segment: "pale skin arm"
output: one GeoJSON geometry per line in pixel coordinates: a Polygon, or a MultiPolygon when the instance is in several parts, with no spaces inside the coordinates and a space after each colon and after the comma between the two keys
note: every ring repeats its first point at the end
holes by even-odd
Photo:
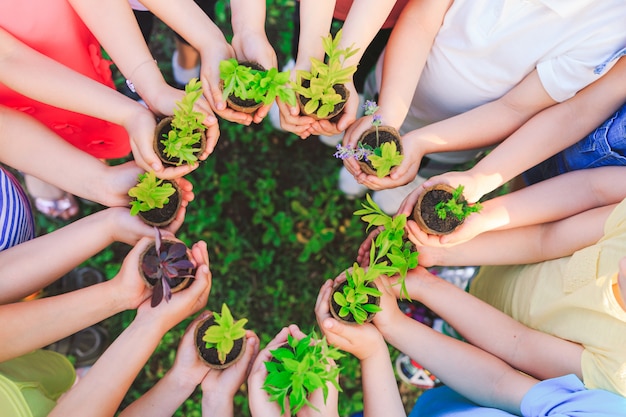
{"type": "Polygon", "coordinates": [[[600,125],[626,102],[626,59],[620,59],[608,73],[582,90],[570,99],[541,111],[512,134],[472,168],[465,172],[459,173],[451,172],[429,179],[424,185],[433,185],[437,183],[448,183],[452,185],[464,184],[466,188],[466,196],[469,201],[477,201],[483,196],[525,171],[580,140],[584,136],[600,125]]]}
{"type": "MultiPolygon", "coordinates": [[[[294,68],[292,72],[292,81],[296,79],[296,70],[310,70],[311,66],[310,58],[324,59],[324,51],[321,39],[329,34],[336,0],[317,1],[313,0],[302,0],[300,4],[300,35],[298,41],[298,52],[294,68]]],[[[308,138],[312,133],[312,127],[315,121],[312,117],[300,116],[300,109],[298,105],[292,106],[277,100],[280,112],[281,128],[298,135],[302,139],[308,138]]]]}
{"type": "MultiPolygon", "coordinates": [[[[171,115],[176,107],[176,102],[182,98],[183,92],[168,85],[165,81],[144,40],[128,2],[124,0],[115,0],[104,2],[92,0],[70,0],[71,5],[109,54],[124,76],[133,83],[137,92],[144,100],[151,110],[158,114],[171,115]],[[115,22],[115,30],[112,30],[111,22],[115,22]]],[[[152,148],[152,132],[147,132],[139,137],[131,136],[131,147],[137,163],[146,170],[153,169],[159,178],[173,178],[182,176],[197,168],[198,164],[169,168],[165,169],[152,148]]],[[[200,98],[194,106],[208,117],[203,122],[207,127],[208,142],[214,145],[219,135],[219,128],[210,106],[204,98],[200,98]]],[[[200,155],[200,160],[206,159],[208,151],[200,155]]]]}
{"type": "MultiPolygon", "coordinates": [[[[0,282],[0,304],[15,302],[41,289],[55,281],[75,267],[96,254],[115,241],[118,241],[133,245],[144,236],[154,237],[154,228],[145,224],[135,216],[131,216],[127,208],[110,208],[80,219],[62,228],[0,252],[0,274],[3,278],[0,282]],[[11,277],[20,277],[19,281],[11,277]]],[[[167,233],[170,234],[178,229],[184,220],[185,208],[179,211],[176,219],[169,227],[167,233]]]]}
{"type": "Polygon", "coordinates": [[[202,409],[203,417],[230,417],[234,415],[234,409],[233,398],[247,378],[250,372],[251,367],[259,351],[259,339],[253,331],[246,331],[246,338],[247,347],[243,357],[234,365],[224,370],[211,370],[202,381],[201,384],[203,394],[202,399],[202,409]]]}
{"type": "Polygon", "coordinates": [[[137,175],[143,172],[133,161],[116,166],[108,166],[99,160],[75,148],[33,118],[21,112],[0,106],[0,147],[4,150],[0,155],[0,161],[18,170],[46,181],[77,196],[108,206],[127,206],[129,202],[128,190],[136,184],[137,175]],[[74,175],[80,171],[80,176],[74,175]]]}
{"type": "Polygon", "coordinates": [[[27,302],[18,302],[0,306],[0,315],[4,324],[0,330],[1,342],[0,361],[4,361],[24,354],[35,349],[40,348],[125,310],[135,308],[149,296],[150,292],[138,274],[138,259],[141,252],[150,241],[145,238],[127,256],[119,273],[114,279],[80,289],[75,291],[52,297],[47,297],[27,302]],[[29,332],[23,332],[24,328],[28,328],[29,332]]]}
{"type": "Polygon", "coordinates": [[[203,407],[211,411],[205,416],[232,416],[232,398],[245,379],[251,358],[255,355],[258,347],[258,339],[251,331],[248,336],[248,349],[239,363],[223,371],[213,370],[201,361],[196,350],[194,335],[196,325],[209,315],[207,310],[193,320],[188,327],[180,342],[173,367],[147,392],[120,413],[120,417],[144,416],[159,417],[167,417],[172,416],[181,404],[191,395],[198,385],[203,384],[203,407]],[[216,390],[216,398],[209,400],[209,395],[205,391],[216,390]],[[230,403],[230,412],[227,410],[230,403]]]}
{"type": "MultiPolygon", "coordinates": [[[[499,358],[497,354],[444,335],[403,314],[398,308],[396,299],[389,291],[388,282],[383,291],[380,304],[383,311],[376,314],[373,322],[388,342],[417,361],[436,375],[448,386],[457,392],[480,405],[497,408],[519,415],[521,402],[526,394],[539,380],[516,371],[514,363],[509,366],[507,357],[499,358]]],[[[521,356],[527,353],[522,351],[529,346],[517,346],[516,338],[529,337],[516,333],[524,330],[517,327],[514,321],[495,309],[491,310],[483,308],[477,304],[454,298],[450,299],[448,292],[442,292],[441,300],[447,299],[436,313],[449,316],[458,315],[467,317],[468,313],[476,315],[465,333],[469,336],[489,338],[498,351],[508,344],[511,350],[506,350],[507,356],[521,356]],[[473,307],[480,307],[480,314],[476,313],[473,307]]],[[[535,345],[538,355],[529,356],[530,361],[543,361],[542,356],[551,356],[563,364],[565,354],[558,349],[567,349],[571,362],[578,355],[578,368],[580,368],[581,347],[545,334],[539,334],[534,341],[543,343],[535,345]],[[569,352],[578,350],[577,355],[569,352]]],[[[460,292],[471,298],[470,295],[455,287],[460,292]]],[[[388,280],[382,278],[383,284],[388,280]]],[[[546,365],[550,365],[550,361],[546,361],[546,365]]]]}
{"type": "MultiPolygon", "coordinates": [[[[250,61],[260,63],[265,69],[275,68],[278,66],[276,54],[268,39],[265,31],[266,3],[264,0],[231,0],[233,38],[232,43],[236,56],[239,61],[250,61]]],[[[268,113],[272,105],[264,105],[257,110],[253,116],[254,123],[260,123],[268,113]]]]}
{"type": "Polygon", "coordinates": [[[322,287],[317,299],[315,309],[317,321],[328,342],[341,349],[352,354],[359,359],[361,365],[364,412],[364,417],[388,416],[393,417],[406,415],[398,389],[386,342],[382,336],[372,324],[368,323],[358,326],[347,325],[332,318],[329,311],[329,298],[332,292],[334,281],[328,279],[322,287]]]}
{"type": "Polygon", "coordinates": [[[235,52],[218,27],[195,2],[190,0],[175,2],[164,0],[140,0],[143,4],[181,36],[201,54],[201,78],[203,85],[204,94],[213,111],[221,117],[229,121],[249,125],[252,121],[252,116],[227,108],[222,98],[222,92],[219,86],[219,61],[235,57],[235,52]]]}
{"type": "MultiPolygon", "coordinates": [[[[440,316],[473,345],[505,361],[513,367],[541,380],[573,373],[582,379],[581,360],[582,346],[527,327],[505,314],[454,285],[432,274],[421,267],[408,272],[406,283],[410,296],[423,303],[440,316]]],[[[392,287],[395,293],[398,286],[392,287]]]]}
{"type": "MultiPolygon", "coordinates": [[[[626,185],[613,179],[626,175],[626,167],[610,166],[569,172],[490,200],[482,203],[483,209],[478,213],[470,215],[459,229],[451,234],[442,236],[429,236],[421,232],[413,220],[408,221],[408,227],[412,234],[423,244],[431,246],[454,244],[466,241],[482,233],[492,230],[501,230],[536,224],[541,224],[563,219],[592,209],[619,203],[626,197],[626,185]]],[[[424,184],[414,192],[410,194],[400,207],[399,213],[410,215],[417,199],[427,185],[424,184]]]]}
{"type": "MultiPolygon", "coordinates": [[[[406,116],[416,87],[424,67],[435,37],[452,2],[448,0],[444,1],[436,0],[411,0],[404,8],[398,19],[390,36],[384,55],[382,78],[378,102],[380,109],[378,113],[381,117],[383,124],[399,128],[406,116]]],[[[343,141],[344,146],[354,147],[361,133],[371,126],[372,116],[364,116],[353,123],[347,131],[343,141]]],[[[361,172],[354,160],[355,164],[345,165],[354,175],[361,172]]]]}
{"type": "Polygon", "coordinates": [[[172,295],[170,302],[162,302],[156,307],[152,308],[147,300],[139,306],[137,316],[131,324],[110,346],[87,373],[59,402],[49,416],[79,416],[88,415],[96,417],[114,416],[123,398],[133,381],[160,341],[164,334],[181,321],[206,305],[211,287],[211,281],[206,244],[200,242],[192,247],[192,254],[198,266],[196,276],[189,288],[172,295]]]}
{"type": "MultiPolygon", "coordinates": [[[[368,176],[363,173],[358,174],[357,179],[371,189],[380,189],[394,187],[405,184],[414,179],[423,156],[429,153],[475,149],[498,144],[520,127],[536,114],[556,103],[543,88],[538,74],[535,69],[528,76],[501,98],[455,116],[408,133],[402,139],[405,157],[400,166],[393,169],[389,177],[380,179],[375,176],[368,176]]],[[[347,161],[355,163],[352,159],[347,161]]]]}
{"type": "MultiPolygon", "coordinates": [[[[396,2],[395,0],[364,0],[353,3],[342,27],[342,38],[338,48],[344,48],[353,47],[359,51],[344,62],[344,68],[353,65],[358,65],[365,51],[382,26],[396,2]]],[[[353,82],[345,84],[351,95],[346,104],[341,117],[335,124],[327,120],[321,120],[315,123],[312,128],[312,134],[334,135],[344,131],[355,121],[359,103],[358,96],[353,82]]]]}

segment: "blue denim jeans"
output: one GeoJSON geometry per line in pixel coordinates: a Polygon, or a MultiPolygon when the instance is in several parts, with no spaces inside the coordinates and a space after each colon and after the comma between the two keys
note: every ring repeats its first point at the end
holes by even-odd
{"type": "Polygon", "coordinates": [[[525,182],[530,185],[566,172],[583,169],[605,166],[626,166],[626,102],[620,109],[595,130],[580,141],[527,171],[523,175],[525,182]]]}

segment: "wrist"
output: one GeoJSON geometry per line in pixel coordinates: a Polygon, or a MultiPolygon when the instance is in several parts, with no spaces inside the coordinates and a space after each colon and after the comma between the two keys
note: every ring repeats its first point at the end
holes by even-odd
{"type": "Polygon", "coordinates": [[[209,392],[203,390],[202,401],[202,405],[203,415],[210,416],[223,416],[225,417],[232,416],[233,410],[233,400],[232,396],[228,397],[224,395],[215,395],[215,393],[209,392]]]}
{"type": "Polygon", "coordinates": [[[173,366],[162,379],[167,379],[172,389],[177,392],[184,393],[186,397],[190,396],[206,375],[209,370],[204,367],[198,366],[184,370],[180,370],[175,361],[174,366],[173,366]]]}

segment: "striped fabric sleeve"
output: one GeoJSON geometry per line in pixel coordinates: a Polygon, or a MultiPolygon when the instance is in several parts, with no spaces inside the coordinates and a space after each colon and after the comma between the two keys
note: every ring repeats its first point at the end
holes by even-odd
{"type": "Polygon", "coordinates": [[[4,250],[34,238],[35,236],[35,228],[33,215],[29,200],[23,189],[17,180],[11,173],[0,167],[0,251],[4,250]]]}

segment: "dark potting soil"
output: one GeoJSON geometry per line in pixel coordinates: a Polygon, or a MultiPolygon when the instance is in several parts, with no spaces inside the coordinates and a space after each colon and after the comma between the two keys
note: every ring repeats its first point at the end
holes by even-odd
{"type": "Polygon", "coordinates": [[[445,220],[440,219],[435,210],[435,206],[442,201],[448,201],[453,195],[447,191],[435,189],[427,192],[424,196],[421,203],[420,212],[425,224],[432,229],[439,232],[444,233],[452,231],[462,223],[454,215],[448,214],[445,220]]]}

